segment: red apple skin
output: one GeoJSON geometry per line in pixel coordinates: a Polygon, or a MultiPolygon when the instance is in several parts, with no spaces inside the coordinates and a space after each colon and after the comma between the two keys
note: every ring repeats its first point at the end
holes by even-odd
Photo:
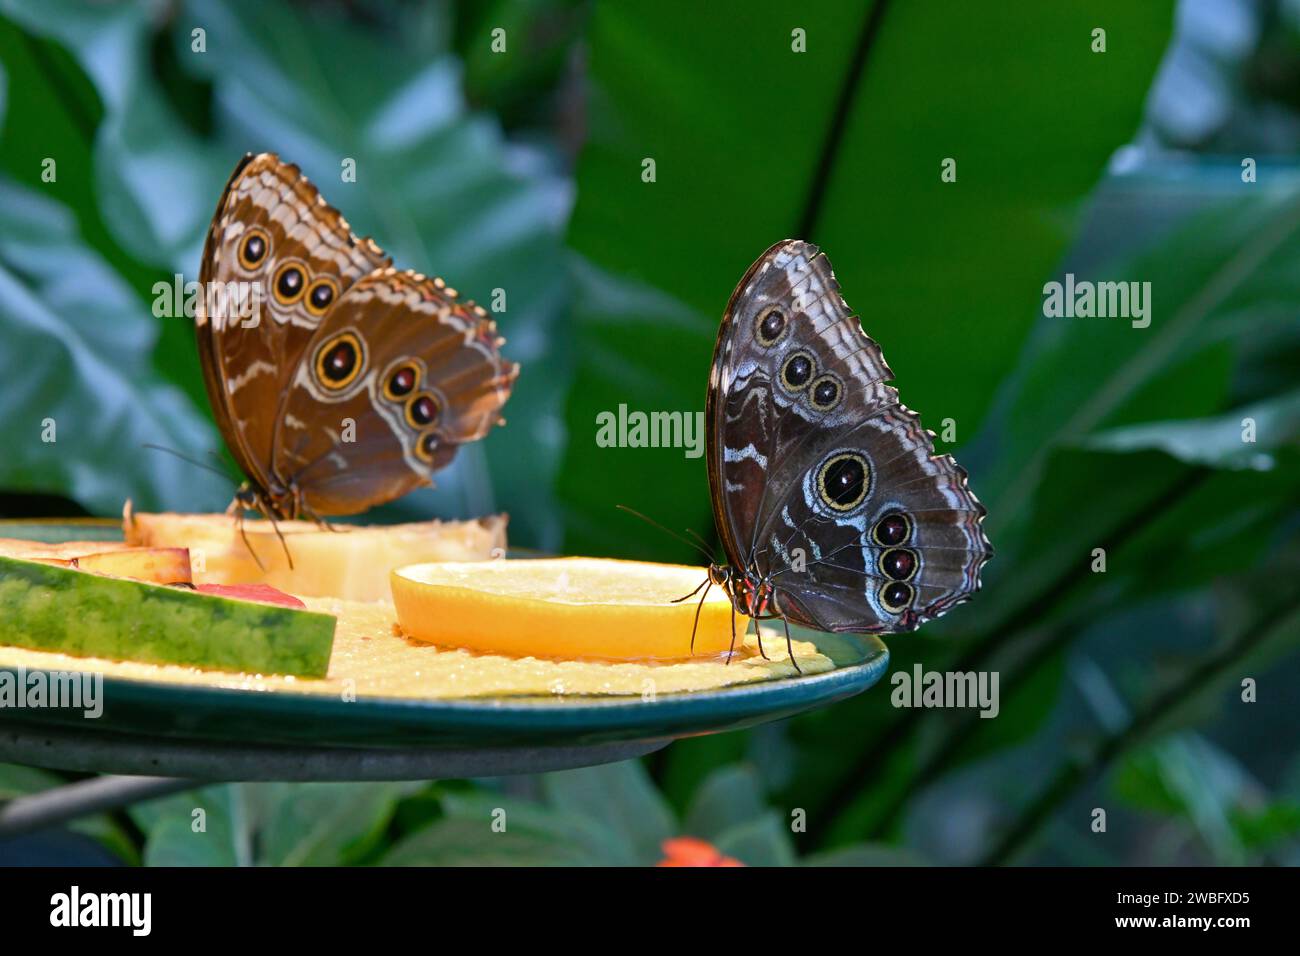
{"type": "Polygon", "coordinates": [[[305,609],[306,605],[299,599],[268,585],[258,584],[225,585],[213,584],[204,584],[195,588],[199,592],[224,597],[301,609],[305,609]]]}

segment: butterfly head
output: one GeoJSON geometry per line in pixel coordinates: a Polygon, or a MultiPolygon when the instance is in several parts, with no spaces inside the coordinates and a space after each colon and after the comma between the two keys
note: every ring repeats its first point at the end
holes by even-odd
{"type": "Polygon", "coordinates": [[[761,617],[770,616],[775,610],[774,589],[770,581],[752,568],[742,572],[731,567],[712,565],[710,569],[710,576],[714,583],[724,588],[731,599],[737,611],[749,617],[761,617]]]}
{"type": "Polygon", "coordinates": [[[303,512],[301,493],[297,488],[285,489],[277,483],[266,489],[261,488],[250,482],[245,482],[237,490],[231,503],[227,509],[227,514],[241,514],[247,511],[257,512],[270,520],[293,520],[302,516],[303,512]]]}
{"type": "Polygon", "coordinates": [[[256,489],[250,483],[246,482],[239,486],[228,509],[228,513],[236,513],[237,511],[260,510],[261,502],[261,497],[256,489]]]}

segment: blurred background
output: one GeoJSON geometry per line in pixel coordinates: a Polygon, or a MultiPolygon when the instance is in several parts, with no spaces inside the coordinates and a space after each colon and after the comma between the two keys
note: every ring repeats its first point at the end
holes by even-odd
{"type": "MultiPolygon", "coordinates": [[[[506,353],[524,366],[505,427],[460,457],[438,487],[383,509],[382,521],[510,511],[512,544],[553,551],[693,562],[691,551],[613,508],[625,502],[674,527],[711,528],[705,463],[674,450],[597,447],[595,414],[618,408],[701,410],[717,321],[739,276],[772,241],[799,235],[827,250],[848,300],[887,355],[903,397],[969,470],[997,550],[979,598],[921,632],[889,639],[894,668],[998,670],[1002,713],[893,709],[887,683],[835,707],[749,732],[682,740],[647,760],[541,777],[387,785],[230,785],[203,794],[213,840],[188,841],[192,794],[93,819],[0,857],[140,863],[655,863],[665,836],[693,834],[746,863],[1286,864],[1300,862],[1300,470],[1300,1],[1271,0],[859,3],[721,5],[513,0],[465,3],[0,0],[0,517],[118,513],[128,495],[143,509],[221,510],[232,487],[179,461],[138,450],[147,441],[202,455],[219,448],[188,322],[152,316],[155,282],[196,278],[204,232],[227,175],[244,151],[272,150],[301,166],[361,234],[372,234],[401,265],[440,275],[480,302],[504,288],[506,353]],[[1151,283],[1152,322],[1043,317],[1043,284],[1065,275],[1151,283]],[[504,805],[511,832],[493,835],[479,821],[504,805]],[[46,416],[59,420],[57,446],[39,439],[46,416]],[[356,159],[356,183],[338,182],[343,157],[356,159]],[[1107,834],[1090,830],[1097,807],[1107,810],[1107,834]]],[[[41,770],[0,766],[0,800],[59,780],[41,770]]]]}

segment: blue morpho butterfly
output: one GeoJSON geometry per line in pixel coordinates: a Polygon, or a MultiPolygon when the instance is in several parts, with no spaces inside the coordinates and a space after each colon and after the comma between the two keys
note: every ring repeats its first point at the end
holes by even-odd
{"type": "Polygon", "coordinates": [[[725,590],[735,610],[757,620],[782,619],[790,649],[789,622],[822,631],[878,634],[911,630],[969,599],[980,586],[980,571],[993,552],[981,526],[986,511],[968,487],[966,473],[950,455],[935,455],[932,434],[922,427],[918,415],[901,404],[880,350],[845,304],[827,257],[809,242],[788,239],[771,247],[750,267],[732,294],[718,333],[707,394],[707,465],[715,524],[725,553],[725,563],[710,563],[708,578],[682,602],[715,585],[725,590]]]}

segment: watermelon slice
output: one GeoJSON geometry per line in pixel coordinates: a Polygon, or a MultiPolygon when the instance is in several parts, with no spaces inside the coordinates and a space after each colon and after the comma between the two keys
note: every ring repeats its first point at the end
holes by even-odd
{"type": "Polygon", "coordinates": [[[334,616],[300,609],[302,603],[279,592],[275,603],[266,603],[270,589],[258,589],[255,600],[244,599],[250,595],[217,594],[95,574],[31,560],[0,556],[0,644],[75,655],[192,666],[225,671],[324,677],[328,670],[336,622],[334,616]]]}

